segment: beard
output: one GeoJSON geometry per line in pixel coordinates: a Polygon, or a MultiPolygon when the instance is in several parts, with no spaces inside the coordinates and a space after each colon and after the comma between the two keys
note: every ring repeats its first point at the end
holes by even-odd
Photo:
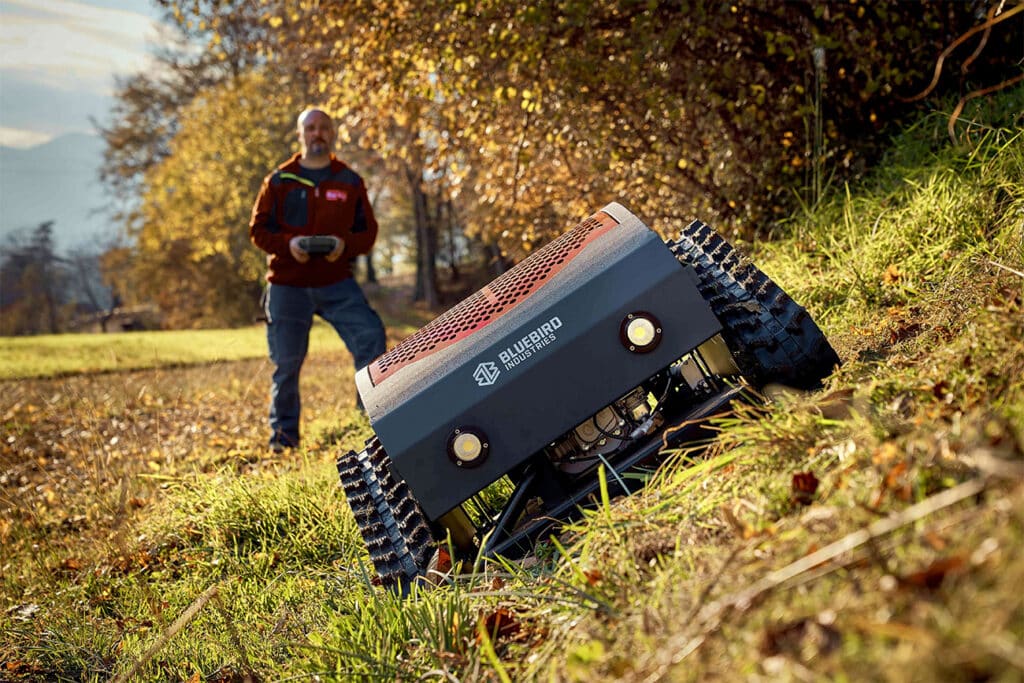
{"type": "Polygon", "coordinates": [[[326,141],[318,139],[310,142],[307,148],[307,152],[311,155],[316,156],[321,156],[329,153],[330,149],[326,141]]]}

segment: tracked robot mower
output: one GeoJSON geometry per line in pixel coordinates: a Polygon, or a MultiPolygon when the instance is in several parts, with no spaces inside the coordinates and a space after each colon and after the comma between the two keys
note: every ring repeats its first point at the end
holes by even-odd
{"type": "Polygon", "coordinates": [[[441,547],[453,546],[457,553],[514,556],[524,554],[558,520],[570,519],[595,498],[602,464],[613,494],[638,481],[626,475],[656,466],[664,445],[677,446],[701,436],[701,423],[751,388],[775,384],[814,390],[840,360],[808,313],[712,229],[697,220],[674,241],[666,242],[625,208],[613,202],[443,314],[357,373],[357,387],[375,433],[361,452],[350,451],[337,460],[341,482],[382,584],[404,590],[425,573],[441,547]],[[499,489],[504,495],[479,495],[499,489]]]}

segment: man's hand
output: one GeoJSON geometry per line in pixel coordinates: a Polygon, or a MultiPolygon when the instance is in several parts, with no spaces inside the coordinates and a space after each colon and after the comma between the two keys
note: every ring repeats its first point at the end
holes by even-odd
{"type": "Polygon", "coordinates": [[[328,254],[325,255],[325,259],[329,262],[335,262],[340,258],[345,248],[345,241],[339,237],[337,240],[337,244],[333,250],[328,254]]]}
{"type": "Polygon", "coordinates": [[[289,242],[289,249],[291,254],[296,261],[303,264],[309,261],[310,255],[304,250],[300,244],[301,236],[295,236],[289,242]]]}

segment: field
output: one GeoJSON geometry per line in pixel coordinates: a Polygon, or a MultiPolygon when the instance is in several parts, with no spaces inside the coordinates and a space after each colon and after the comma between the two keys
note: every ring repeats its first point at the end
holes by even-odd
{"type": "Polygon", "coordinates": [[[174,343],[141,348],[135,370],[104,361],[130,352],[101,344],[87,355],[80,337],[33,343],[3,340],[0,465],[0,587],[0,678],[14,680],[279,681],[283,680],[596,681],[726,680],[1019,681],[1024,675],[1024,185],[1024,138],[1020,131],[979,130],[971,145],[950,148],[938,114],[901,135],[886,163],[859,187],[835,188],[830,200],[794,218],[777,241],[746,246],[760,266],[814,314],[845,363],[819,393],[775,393],[765,405],[740,408],[716,422],[718,436],[705,451],[678,452],[639,495],[604,502],[524,561],[487,563],[402,601],[374,585],[354,520],[337,483],[333,460],[342,449],[359,448],[371,429],[354,405],[350,359],[327,334],[303,373],[304,443],[300,451],[272,457],[263,446],[269,370],[257,331],[181,332],[174,343]],[[69,366],[50,365],[69,348],[82,355],[69,366]],[[192,349],[233,350],[229,355],[195,358],[192,349]]]}
{"type": "MultiPolygon", "coordinates": [[[[125,332],[105,334],[66,334],[0,338],[0,380],[71,376],[72,375],[176,367],[262,358],[267,355],[265,327],[261,324],[243,328],[216,330],[178,330],[125,332]]],[[[405,336],[425,321],[424,312],[411,307],[396,309],[398,296],[406,296],[405,288],[400,281],[375,292],[378,308],[392,335],[405,336]]],[[[314,355],[329,351],[338,345],[337,334],[321,319],[316,319],[310,338],[310,353],[314,355]]]]}

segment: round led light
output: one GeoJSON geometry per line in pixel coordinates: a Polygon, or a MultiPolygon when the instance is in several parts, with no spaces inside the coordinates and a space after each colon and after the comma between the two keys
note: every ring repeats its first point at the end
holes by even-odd
{"type": "Polygon", "coordinates": [[[643,311],[636,311],[627,315],[623,320],[620,329],[620,339],[622,343],[630,352],[639,353],[646,353],[655,349],[660,342],[663,330],[659,321],[654,315],[643,311]]]}
{"type": "Polygon", "coordinates": [[[646,318],[638,317],[627,323],[626,335],[631,344],[640,347],[646,346],[654,340],[656,332],[656,328],[653,322],[646,318]]]}
{"type": "Polygon", "coordinates": [[[460,428],[453,431],[448,441],[448,455],[458,467],[473,467],[482,463],[488,454],[489,446],[483,433],[473,428],[460,428]]]}
{"type": "Polygon", "coordinates": [[[482,443],[477,435],[470,433],[463,433],[456,437],[453,444],[454,455],[460,460],[466,462],[470,462],[479,457],[482,451],[482,443]]]}

